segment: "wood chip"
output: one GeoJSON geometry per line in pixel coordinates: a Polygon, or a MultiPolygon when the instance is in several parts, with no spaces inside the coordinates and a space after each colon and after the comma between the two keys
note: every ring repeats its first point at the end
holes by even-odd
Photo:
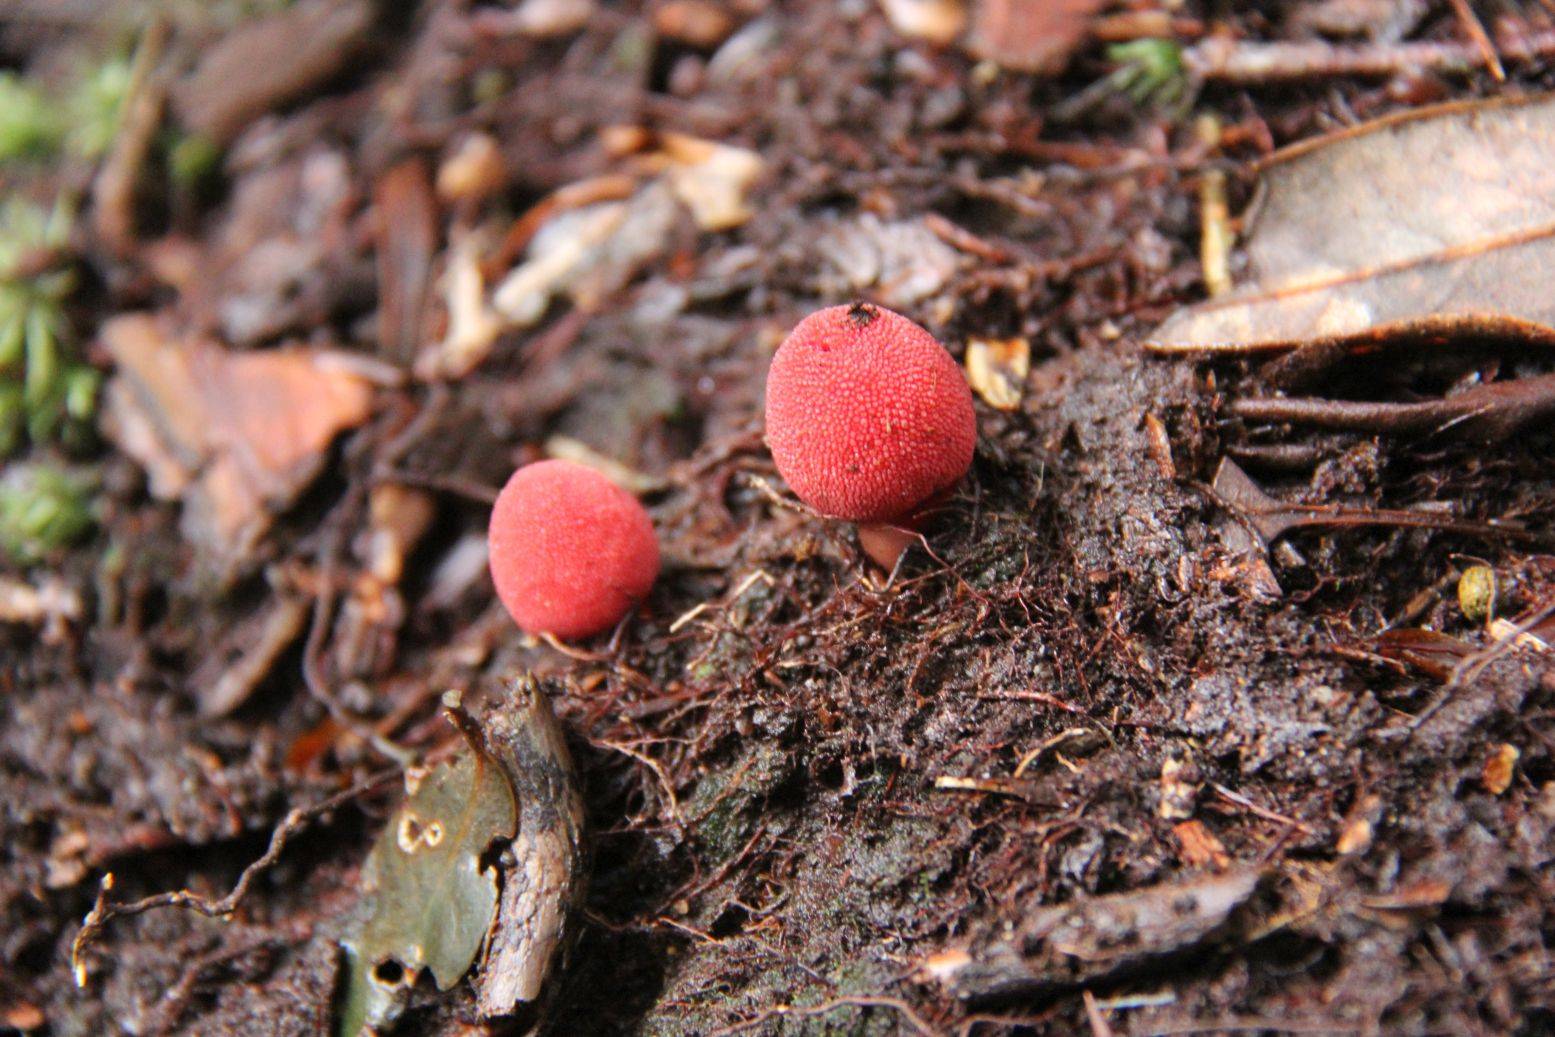
{"type": "Polygon", "coordinates": [[[969,339],[966,350],[965,365],[968,379],[972,387],[985,402],[998,410],[1011,411],[1018,409],[1023,396],[1025,383],[1030,370],[1030,343],[1024,338],[1017,337],[1008,339],[969,339]]]}
{"type": "Polygon", "coordinates": [[[880,0],[880,7],[894,30],[907,37],[921,39],[938,46],[948,45],[960,36],[968,22],[965,4],[959,0],[880,0]]]}
{"type": "Polygon", "coordinates": [[[1185,865],[1197,868],[1209,867],[1216,871],[1224,871],[1230,864],[1230,858],[1219,839],[1200,821],[1190,820],[1173,825],[1173,832],[1178,841],[1180,857],[1185,865]]]}
{"type": "Polygon", "coordinates": [[[1516,747],[1507,743],[1501,743],[1484,765],[1481,777],[1485,788],[1493,795],[1499,796],[1506,792],[1511,785],[1520,753],[1516,747]]]}

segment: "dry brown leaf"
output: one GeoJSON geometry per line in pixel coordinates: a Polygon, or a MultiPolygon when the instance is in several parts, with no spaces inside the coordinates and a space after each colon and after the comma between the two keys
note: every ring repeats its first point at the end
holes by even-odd
{"type": "Polygon", "coordinates": [[[1005,411],[1013,411],[1019,407],[1023,395],[1025,382],[1030,370],[1030,345],[1026,339],[1017,337],[1009,339],[972,339],[968,341],[965,357],[965,367],[970,384],[983,400],[994,408],[1005,411]]]}
{"type": "Polygon", "coordinates": [[[1416,335],[1489,334],[1555,345],[1555,295],[1548,287],[1555,275],[1555,96],[1451,104],[1379,120],[1285,150],[1269,160],[1245,246],[1253,279],[1226,296],[1180,311],[1155,331],[1146,346],[1160,352],[1273,350],[1315,341],[1364,341],[1416,335]]]}
{"type": "Polygon", "coordinates": [[[1084,39],[1091,18],[1108,0],[977,0],[966,48],[976,57],[1021,72],[1050,74],[1062,71],[1072,53],[1084,39]]]}
{"type": "Polygon", "coordinates": [[[105,393],[104,421],[109,437],[147,469],[154,496],[183,500],[185,535],[216,558],[223,569],[239,565],[278,512],[289,506],[319,471],[330,443],[338,433],[361,423],[369,414],[372,398],[369,382],[318,353],[293,348],[235,354],[206,339],[170,339],[152,317],[131,313],[106,322],[101,331],[102,344],[119,368],[105,393]]]}

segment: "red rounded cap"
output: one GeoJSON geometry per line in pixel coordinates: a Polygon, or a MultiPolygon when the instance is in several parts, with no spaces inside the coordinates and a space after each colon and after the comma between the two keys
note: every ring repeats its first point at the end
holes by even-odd
{"type": "Polygon", "coordinates": [[[859,522],[885,522],[901,519],[955,485],[970,467],[977,434],[971,393],[958,364],[928,331],[900,314],[869,304],[858,303],[823,309],[801,320],[778,349],[770,367],[766,395],[767,437],[777,467],[798,497],[822,513],[859,522]]]}
{"type": "Polygon", "coordinates": [[[519,627],[530,633],[548,632],[561,639],[581,638],[610,629],[647,595],[660,570],[659,550],[652,522],[640,502],[593,469],[566,461],[548,460],[521,467],[508,481],[494,505],[488,535],[490,571],[500,599],[519,627]]]}

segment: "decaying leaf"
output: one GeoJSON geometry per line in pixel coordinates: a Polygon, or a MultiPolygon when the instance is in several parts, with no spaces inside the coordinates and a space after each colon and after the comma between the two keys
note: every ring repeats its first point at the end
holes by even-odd
{"type": "Polygon", "coordinates": [[[662,0],[651,9],[653,27],[661,37],[706,50],[712,49],[729,36],[736,24],[728,3],[719,0],[662,0]]]}
{"type": "Polygon", "coordinates": [[[1173,833],[1178,842],[1180,856],[1184,864],[1196,868],[1208,867],[1221,872],[1229,866],[1230,858],[1219,839],[1200,821],[1195,819],[1181,822],[1173,826],[1173,833]]]}
{"type": "Polygon", "coordinates": [[[472,133],[463,138],[439,166],[436,178],[436,191],[439,198],[450,204],[474,204],[500,191],[506,182],[507,170],[497,140],[488,133],[472,133]]]}
{"type": "Polygon", "coordinates": [[[666,176],[678,200],[688,209],[699,228],[711,231],[727,230],[745,223],[753,215],[745,197],[763,171],[764,165],[759,155],[746,149],[674,133],[664,133],[660,142],[662,153],[669,163],[666,176]]]}
{"type": "Polygon", "coordinates": [[[597,7],[597,0],[524,0],[511,11],[509,23],[513,31],[525,36],[538,39],[549,39],[573,33],[583,28],[594,14],[597,7]]]}
{"type": "Polygon", "coordinates": [[[309,0],[271,16],[254,20],[235,30],[204,54],[196,70],[175,87],[175,108],[186,126],[219,143],[236,135],[249,120],[329,79],[348,63],[370,39],[376,7],[368,0],[309,0]]]}
{"type": "Polygon", "coordinates": [[[429,772],[406,774],[407,799],[389,820],[364,865],[362,880],[373,907],[360,931],[344,943],[350,965],[339,1033],[344,1037],[385,1026],[397,1016],[401,995],[425,969],[430,972],[438,988],[448,990],[472,966],[491,926],[499,898],[497,872],[482,863],[493,842],[513,837],[519,817],[512,784],[494,760],[472,747],[429,772]]]}
{"type": "Polygon", "coordinates": [[[1013,931],[998,928],[969,947],[942,952],[923,962],[923,973],[961,999],[984,1001],[1030,996],[1122,976],[1151,962],[1222,940],[1234,941],[1243,929],[1241,923],[1263,880],[1259,870],[1244,868],[1193,881],[1170,883],[1133,892],[1082,899],[1071,904],[1037,909],[1015,924],[1013,931]]]}
{"type": "Polygon", "coordinates": [[[1024,392],[1025,381],[1030,371],[1030,345],[1026,339],[1017,337],[1009,339],[969,339],[966,350],[965,365],[968,379],[972,387],[986,403],[999,410],[1010,411],[1018,408],[1024,392]]]}
{"type": "Polygon", "coordinates": [[[36,586],[9,577],[0,577],[0,624],[11,623],[42,627],[41,638],[45,644],[56,644],[62,642],[70,624],[78,620],[82,615],[83,607],[79,592],[57,576],[44,574],[36,586]]]}
{"type": "Polygon", "coordinates": [[[361,423],[370,411],[372,392],[367,381],[311,350],[285,349],[233,353],[206,339],[171,339],[151,316],[134,314],[116,317],[102,326],[101,341],[118,368],[104,395],[104,425],[109,438],[147,469],[152,493],[161,499],[184,501],[184,533],[226,568],[240,565],[279,511],[290,505],[320,470],[328,446],[338,433],[361,423]]]}
{"type": "Polygon", "coordinates": [[[945,286],[963,262],[963,255],[946,243],[922,220],[883,221],[870,212],[838,225],[822,236],[818,251],[827,260],[819,288],[827,295],[848,295],[870,289],[872,295],[888,306],[899,309],[910,307],[935,294],[945,286]]]}
{"type": "Polygon", "coordinates": [[[512,271],[496,288],[491,299],[495,310],[512,327],[526,327],[539,321],[553,296],[566,293],[581,308],[592,308],[603,298],[626,283],[648,260],[661,253],[678,215],[672,192],[668,187],[657,182],[623,202],[603,202],[555,215],[534,236],[527,261],[512,271]]]}
{"type": "Polygon", "coordinates": [[[1251,281],[1224,296],[1171,316],[1151,337],[1147,347],[1161,352],[1274,350],[1314,341],[1359,342],[1401,337],[1477,334],[1555,345],[1555,191],[1555,96],[1443,105],[1382,119],[1287,149],[1270,159],[1246,239],[1251,281]]]}
{"type": "Polygon", "coordinates": [[[568,917],[583,894],[583,805],[565,742],[542,687],[528,676],[517,683],[511,700],[493,712],[485,727],[489,744],[504,761],[517,790],[521,825],[512,846],[513,865],[505,871],[498,914],[477,982],[478,1009],[485,1019],[509,1015],[519,1006],[540,999],[544,981],[566,943],[568,917]]]}

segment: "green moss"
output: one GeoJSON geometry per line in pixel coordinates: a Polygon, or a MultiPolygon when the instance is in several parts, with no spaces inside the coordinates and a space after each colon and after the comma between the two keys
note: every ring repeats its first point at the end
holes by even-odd
{"type": "Polygon", "coordinates": [[[0,480],[0,550],[15,561],[25,564],[34,562],[74,542],[90,531],[95,523],[91,508],[92,485],[89,480],[48,465],[20,465],[10,468],[0,480]]]}
{"type": "Polygon", "coordinates": [[[47,158],[57,150],[64,138],[66,130],[65,120],[58,108],[36,84],[14,73],[4,72],[0,74],[0,162],[47,158]]]}
{"type": "Polygon", "coordinates": [[[84,70],[73,85],[65,103],[70,124],[64,141],[72,152],[85,158],[94,159],[106,153],[117,132],[125,99],[131,83],[131,63],[128,57],[116,56],[84,70]]]}
{"type": "Polygon", "coordinates": [[[73,216],[72,208],[61,201],[50,211],[20,196],[10,196],[0,207],[0,458],[20,449],[24,437],[39,445],[57,442],[75,446],[89,441],[101,376],[93,369],[76,361],[70,346],[71,331],[64,304],[76,285],[73,272],[50,254],[63,248],[68,240],[73,216]]]}

